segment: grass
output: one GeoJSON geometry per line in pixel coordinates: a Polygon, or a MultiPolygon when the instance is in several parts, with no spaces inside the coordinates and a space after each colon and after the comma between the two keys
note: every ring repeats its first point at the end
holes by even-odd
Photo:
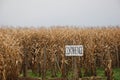
{"type": "MultiPolygon", "coordinates": [[[[120,68],[114,68],[113,71],[113,76],[114,80],[120,80],[120,68]]],[[[104,71],[102,68],[98,68],[97,71],[97,75],[103,77],[105,77],[104,72],[104,71]]]]}
{"type": "MultiPolygon", "coordinates": [[[[120,68],[114,68],[113,71],[113,76],[114,80],[120,80],[120,68]]],[[[97,76],[104,77],[105,77],[104,73],[104,69],[100,68],[97,68],[97,76]]],[[[37,76],[39,75],[34,73],[33,73],[30,69],[28,72],[28,76],[34,78],[41,78],[37,76]]],[[[46,78],[52,78],[51,75],[52,77],[51,72],[52,71],[47,71],[46,74],[46,78]]],[[[59,71],[56,75],[57,78],[60,78],[61,77],[61,73],[59,71]]],[[[68,77],[69,78],[73,77],[73,73],[71,72],[69,72],[68,77]]],[[[24,76],[22,74],[19,76],[24,76]]],[[[83,74],[83,71],[82,72],[83,74]]]]}
{"type": "Polygon", "coordinates": [[[104,73],[104,69],[102,68],[98,68],[97,71],[97,76],[105,77],[104,73]]]}
{"type": "Polygon", "coordinates": [[[117,69],[113,69],[113,74],[114,80],[120,80],[120,68],[115,68],[117,69]]]}
{"type": "Polygon", "coordinates": [[[30,69],[28,72],[28,76],[34,78],[34,77],[38,78],[38,74],[33,73],[30,69]]]}

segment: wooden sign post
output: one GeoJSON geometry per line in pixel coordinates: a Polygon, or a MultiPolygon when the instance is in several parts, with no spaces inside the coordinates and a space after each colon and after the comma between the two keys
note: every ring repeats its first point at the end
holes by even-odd
{"type": "Polygon", "coordinates": [[[74,71],[73,69],[74,73],[74,80],[78,80],[79,77],[78,74],[77,59],[77,57],[82,56],[83,56],[83,45],[66,45],[65,48],[66,49],[65,52],[65,56],[73,56],[73,65],[74,71]]]}

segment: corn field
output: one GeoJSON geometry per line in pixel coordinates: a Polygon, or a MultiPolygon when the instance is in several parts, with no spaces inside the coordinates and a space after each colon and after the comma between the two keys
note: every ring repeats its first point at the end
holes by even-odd
{"type": "MultiPolygon", "coordinates": [[[[24,76],[28,76],[26,70],[32,70],[32,72],[37,73],[38,73],[40,77],[41,75],[43,76],[43,80],[45,80],[46,74],[46,70],[50,70],[52,74],[52,77],[56,77],[56,73],[59,72],[61,73],[63,78],[66,78],[67,75],[69,75],[69,71],[74,70],[72,69],[76,68],[75,72],[77,72],[77,77],[82,77],[81,72],[81,68],[85,69],[84,70],[84,76],[97,76],[96,72],[96,68],[99,67],[104,67],[107,76],[108,74],[112,75],[112,73],[108,72],[109,68],[108,63],[111,63],[111,67],[116,67],[120,68],[120,27],[112,27],[92,28],[88,28],[68,27],[62,27],[56,26],[58,27],[44,28],[8,28],[0,28],[0,80],[15,80],[21,73],[25,73],[24,76]],[[73,58],[75,57],[66,57],[65,54],[65,45],[83,45],[84,47],[84,55],[81,57],[76,57],[76,59],[73,58]],[[73,62],[76,60],[76,63],[73,62]],[[106,61],[109,60],[111,61],[106,61]]],[[[113,79],[109,79],[107,80],[111,80],[113,79]]]]}

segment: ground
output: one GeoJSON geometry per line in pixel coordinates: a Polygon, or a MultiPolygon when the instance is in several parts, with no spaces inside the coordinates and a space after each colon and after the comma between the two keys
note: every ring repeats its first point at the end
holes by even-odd
{"type": "MultiPolygon", "coordinates": [[[[120,68],[114,68],[113,70],[113,74],[114,80],[120,80],[120,68]]],[[[39,75],[37,74],[32,73],[32,71],[30,69],[28,72],[28,77],[34,78],[38,78],[33,80],[38,80],[42,78],[37,76],[39,75]]],[[[101,68],[97,68],[97,76],[99,76],[105,78],[104,74],[104,70],[101,68]]],[[[49,72],[48,70],[46,74],[48,75],[46,77],[50,79],[51,80],[53,80],[51,76],[50,70],[49,72]]],[[[58,71],[57,75],[57,79],[55,80],[60,80],[58,79],[62,76],[61,75],[58,71]]],[[[68,75],[68,78],[71,78],[72,77],[72,73],[68,75]]],[[[19,76],[22,77],[22,74],[19,76]]],[[[25,79],[20,79],[23,80],[25,79]]],[[[30,79],[29,78],[29,80],[30,80],[30,79]]]]}

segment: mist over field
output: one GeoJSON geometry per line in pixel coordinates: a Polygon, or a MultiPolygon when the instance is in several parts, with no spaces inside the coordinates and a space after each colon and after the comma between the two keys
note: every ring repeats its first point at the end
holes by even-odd
{"type": "Polygon", "coordinates": [[[74,26],[105,26],[114,25],[112,26],[120,25],[120,0],[0,0],[0,26],[4,25],[13,26],[51,26],[58,25],[67,26],[65,25],[74,26]]]}

